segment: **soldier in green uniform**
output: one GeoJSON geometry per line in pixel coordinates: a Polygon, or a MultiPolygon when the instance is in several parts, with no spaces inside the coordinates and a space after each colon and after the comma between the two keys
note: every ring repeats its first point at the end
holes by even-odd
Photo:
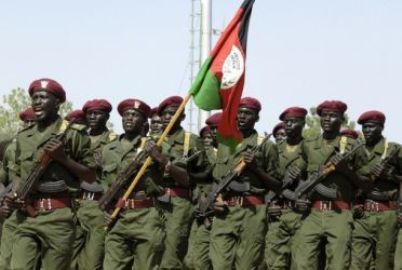
{"type": "MultiPolygon", "coordinates": [[[[67,126],[59,116],[58,111],[60,106],[65,100],[65,92],[61,85],[56,81],[46,78],[33,81],[29,88],[33,108],[36,118],[36,124],[22,131],[17,135],[16,144],[16,173],[20,179],[20,185],[24,184],[40,156],[45,152],[51,157],[52,161],[40,179],[34,191],[29,194],[29,198],[24,202],[32,211],[27,211],[27,207],[20,208],[16,213],[19,222],[14,235],[13,255],[11,261],[11,269],[35,269],[40,254],[43,269],[68,269],[72,253],[75,226],[73,213],[71,209],[71,199],[66,188],[80,179],[90,182],[95,181],[95,174],[90,168],[94,166],[92,157],[89,150],[90,142],[85,131],[85,127],[78,125],[73,125],[66,131],[67,126]],[[63,142],[58,139],[57,135],[66,132],[63,142]]],[[[14,197],[10,195],[5,198],[7,203],[13,205],[14,197]]]]}
{"type": "Polygon", "coordinates": [[[299,178],[306,178],[302,173],[306,168],[306,164],[302,155],[302,151],[303,141],[302,132],[305,125],[305,117],[307,113],[306,109],[298,107],[291,107],[282,112],[279,118],[284,123],[286,140],[278,144],[279,156],[279,172],[286,186],[284,185],[278,196],[274,197],[272,192],[267,195],[268,204],[268,225],[269,229],[266,236],[265,259],[268,269],[290,269],[292,248],[293,237],[301,223],[301,216],[294,207],[294,198],[292,193],[297,185],[299,178]]]}
{"type": "Polygon", "coordinates": [[[286,138],[285,126],[283,122],[281,122],[274,126],[272,133],[276,143],[279,143],[285,140],[286,138]]]}
{"type": "Polygon", "coordinates": [[[103,193],[103,189],[101,185],[102,161],[102,151],[105,146],[116,139],[116,135],[108,129],[106,125],[113,107],[107,100],[101,99],[94,99],[86,102],[83,107],[82,110],[86,118],[86,122],[88,126],[89,137],[91,141],[91,149],[96,165],[97,177],[97,181],[89,185],[85,182],[82,183],[79,195],[79,207],[77,211],[77,217],[80,224],[77,224],[75,248],[72,269],[78,262],[78,269],[83,269],[94,270],[102,268],[104,253],[104,244],[106,232],[102,227],[104,223],[104,213],[99,209],[98,200],[103,193]]]}
{"type": "Polygon", "coordinates": [[[278,153],[276,145],[269,140],[263,141],[254,128],[255,124],[259,119],[259,113],[261,109],[261,103],[254,98],[246,97],[241,99],[237,119],[237,126],[243,136],[243,140],[234,151],[224,144],[219,144],[216,161],[213,173],[214,180],[218,182],[222,180],[235,165],[242,159],[247,166],[242,173],[232,181],[227,192],[219,195],[215,204],[216,212],[211,231],[210,258],[214,269],[257,269],[263,260],[263,253],[264,241],[267,228],[266,223],[266,206],[264,202],[264,195],[268,189],[280,187],[280,183],[277,179],[278,153]],[[251,149],[257,145],[261,146],[255,154],[251,149]]]}
{"type": "MultiPolygon", "coordinates": [[[[349,137],[340,137],[340,128],[348,105],[340,101],[326,101],[317,106],[317,112],[321,119],[322,135],[315,139],[304,141],[303,151],[307,164],[307,170],[309,177],[314,173],[321,171],[322,166],[331,160],[332,164],[337,164],[335,170],[325,176],[321,184],[332,192],[323,192],[315,189],[309,197],[311,210],[305,214],[301,226],[296,233],[294,243],[294,252],[292,252],[292,263],[296,269],[317,269],[321,243],[325,243],[326,262],[325,269],[348,269],[350,261],[350,249],[353,220],[351,210],[351,203],[354,199],[357,186],[363,185],[354,172],[360,165],[356,162],[360,154],[356,153],[346,160],[342,160],[342,155],[354,147],[357,142],[349,137]]],[[[296,204],[304,211],[308,206],[306,201],[297,201],[296,204]]]]}
{"type": "MultiPolygon", "coordinates": [[[[120,199],[118,203],[123,209],[120,216],[106,237],[105,248],[105,252],[104,269],[157,269],[161,257],[157,257],[163,242],[163,224],[162,215],[156,200],[157,196],[163,193],[163,187],[161,186],[162,176],[162,171],[158,165],[154,163],[149,168],[146,174],[139,182],[130,196],[127,200],[120,199]]],[[[147,120],[150,112],[150,107],[143,101],[136,99],[127,99],[118,104],[118,111],[122,118],[122,124],[125,133],[120,136],[117,140],[105,146],[102,156],[102,165],[103,169],[102,180],[106,186],[110,186],[115,180],[117,176],[129,166],[133,166],[133,161],[139,152],[144,151],[145,141],[145,137],[142,136],[143,127],[147,120]]]]}
{"type": "MultiPolygon", "coordinates": [[[[1,208],[1,213],[4,224],[2,222],[2,231],[0,245],[0,269],[10,269],[10,267],[12,252],[13,236],[16,226],[17,228],[18,221],[15,214],[11,214],[11,210],[7,206],[2,203],[1,208]]],[[[6,148],[2,164],[0,175],[0,182],[2,186],[4,192],[6,192],[7,187],[12,183],[12,181],[17,179],[16,173],[15,162],[16,141],[15,137],[6,148]]],[[[19,116],[20,120],[23,121],[23,128],[26,128],[34,124],[35,118],[34,110],[30,107],[20,113],[19,116]]]]}
{"type": "Polygon", "coordinates": [[[398,231],[397,222],[397,201],[399,197],[399,189],[402,173],[402,153],[400,145],[389,141],[383,137],[382,132],[384,128],[385,116],[382,112],[376,111],[369,111],[362,114],[358,119],[358,123],[362,125],[362,131],[365,138],[365,164],[358,172],[369,179],[368,184],[363,191],[363,211],[355,218],[352,236],[352,260],[351,269],[368,269],[374,258],[374,269],[393,269],[393,258],[398,231]]]}
{"type": "MultiPolygon", "coordinates": [[[[184,119],[186,115],[182,114],[173,127],[162,147],[157,147],[152,140],[147,146],[147,150],[155,161],[159,163],[164,170],[164,179],[163,181],[164,193],[159,199],[165,218],[165,228],[166,236],[164,242],[164,251],[161,262],[160,269],[182,269],[184,257],[187,251],[187,245],[189,233],[193,218],[193,206],[191,200],[191,187],[194,183],[190,176],[193,173],[198,173],[204,170],[206,165],[204,155],[200,155],[195,159],[188,163],[186,157],[204,149],[202,142],[198,136],[187,132],[181,127],[181,123],[184,119]]],[[[179,107],[183,100],[180,96],[173,96],[164,100],[159,106],[159,112],[164,128],[166,127],[179,107]]]]}
{"type": "MultiPolygon", "coordinates": [[[[221,117],[222,113],[215,113],[209,117],[206,121],[207,126],[206,126],[200,130],[200,137],[202,138],[209,166],[204,172],[196,178],[201,179],[196,182],[196,186],[193,191],[193,200],[197,211],[199,204],[203,202],[211,191],[212,183],[212,170],[216,161],[217,145],[217,139],[216,137],[217,127],[221,117]]],[[[204,224],[202,220],[195,219],[193,222],[190,234],[188,252],[185,259],[185,264],[188,269],[210,269],[212,268],[209,257],[210,233],[210,228],[204,224]]]]}
{"type": "Polygon", "coordinates": [[[84,112],[80,109],[76,109],[78,110],[74,110],[67,114],[64,119],[67,121],[74,121],[75,123],[87,126],[86,116],[84,112]]]}
{"type": "Polygon", "coordinates": [[[397,270],[402,270],[402,256],[399,254],[402,254],[402,189],[400,185],[399,195],[399,199],[398,216],[398,229],[399,227],[395,254],[394,259],[394,269],[397,270]]]}

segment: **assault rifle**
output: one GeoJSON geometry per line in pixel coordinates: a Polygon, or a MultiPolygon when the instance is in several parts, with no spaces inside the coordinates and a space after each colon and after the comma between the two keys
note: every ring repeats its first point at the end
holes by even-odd
{"type": "MultiPolygon", "coordinates": [[[[39,181],[53,160],[51,156],[44,150],[42,154],[41,154],[27,178],[23,181],[22,181],[13,195],[13,201],[24,203],[28,197],[36,187],[39,181]]],[[[64,138],[74,122],[75,121],[70,121],[65,129],[61,133],[56,135],[55,138],[63,142],[64,144],[64,138]]],[[[31,216],[36,216],[36,210],[29,204],[25,206],[26,212],[31,216]]]]}
{"type": "Polygon", "coordinates": [[[130,183],[132,179],[138,171],[142,165],[147,156],[146,151],[142,150],[134,157],[133,161],[128,164],[117,176],[115,180],[107,191],[103,195],[98,202],[100,208],[104,211],[108,212],[114,208],[118,201],[123,195],[127,187],[130,183]]]}
{"type": "Polygon", "coordinates": [[[341,154],[339,154],[341,157],[338,161],[334,162],[334,161],[330,159],[327,163],[325,163],[322,169],[318,172],[313,173],[307,180],[297,187],[295,191],[296,199],[300,198],[302,195],[306,194],[312,190],[326,178],[331,172],[335,171],[337,166],[343,161],[349,158],[350,157],[358,150],[364,145],[362,141],[358,141],[358,143],[350,150],[341,154]]]}
{"type": "MultiPolygon", "coordinates": [[[[237,163],[219,183],[213,186],[211,191],[205,200],[199,203],[199,208],[196,213],[196,218],[200,223],[202,222],[208,227],[210,226],[209,219],[214,213],[214,205],[218,195],[225,191],[228,187],[234,180],[237,177],[242,173],[246,166],[243,157],[237,163]]],[[[254,154],[261,150],[266,141],[272,136],[266,134],[264,138],[261,143],[252,147],[251,150],[254,154]]]]}
{"type": "MultiPolygon", "coordinates": [[[[400,150],[400,148],[399,147],[395,147],[391,153],[384,158],[380,160],[379,165],[385,167],[392,161],[395,156],[397,156],[400,150]]],[[[374,182],[378,177],[374,172],[370,172],[368,176],[371,181],[374,182]]]]}

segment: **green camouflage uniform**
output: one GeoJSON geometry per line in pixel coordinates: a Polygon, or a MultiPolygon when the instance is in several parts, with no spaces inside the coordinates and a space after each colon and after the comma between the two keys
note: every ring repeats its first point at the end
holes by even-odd
{"type": "MultiPolygon", "coordinates": [[[[189,244],[188,251],[185,258],[185,262],[186,268],[191,269],[211,269],[211,265],[209,257],[210,231],[204,224],[200,224],[198,220],[194,220],[191,228],[189,240],[189,244]]],[[[206,199],[211,190],[212,186],[212,175],[211,178],[211,182],[199,183],[196,184],[196,187],[193,192],[193,197],[197,204],[201,201],[206,199]]],[[[217,148],[211,148],[206,150],[206,155],[210,166],[214,165],[216,161],[217,148]]]]}
{"type": "MultiPolygon", "coordinates": [[[[240,203],[233,206],[229,206],[227,212],[216,214],[211,231],[210,257],[212,263],[213,269],[256,269],[261,264],[263,257],[264,240],[267,228],[266,223],[266,206],[263,201],[263,197],[268,188],[252,171],[246,168],[240,176],[235,179],[239,182],[250,183],[250,190],[243,193],[237,193],[230,191],[223,197],[239,196],[240,203]],[[251,195],[257,196],[262,198],[262,203],[257,205],[244,205],[240,202],[244,197],[251,195]]],[[[215,181],[219,181],[225,177],[241,158],[244,151],[258,144],[258,135],[255,130],[253,134],[243,140],[236,148],[233,154],[227,146],[220,144],[218,148],[217,158],[213,173],[215,181]]],[[[268,140],[255,155],[257,161],[257,165],[267,173],[277,175],[278,157],[277,146],[268,140]]]]}
{"type": "MultiPolygon", "coordinates": [[[[13,255],[11,263],[12,269],[35,269],[37,256],[41,253],[42,265],[43,269],[68,269],[72,254],[72,245],[74,240],[75,224],[73,211],[68,207],[51,210],[40,211],[36,217],[31,217],[21,210],[17,211],[18,226],[15,232],[13,250],[13,255]]],[[[62,132],[62,126],[67,124],[59,118],[44,130],[39,130],[36,124],[20,132],[17,136],[16,159],[16,171],[21,177],[21,181],[24,181],[34,167],[35,163],[43,152],[42,148],[50,138],[62,132]]],[[[90,144],[89,138],[86,134],[84,126],[73,124],[71,128],[67,133],[65,139],[65,147],[67,155],[77,162],[90,168],[94,167],[93,159],[89,150],[90,144]]],[[[57,162],[52,162],[47,169],[40,181],[51,181],[64,180],[68,186],[76,185],[78,179],[57,162]]],[[[51,198],[51,194],[45,194],[36,192],[30,195],[32,199],[51,198]]],[[[64,196],[68,196],[67,192],[64,196]]]]}
{"type": "MultiPolygon", "coordinates": [[[[2,222],[2,228],[0,246],[0,270],[10,269],[11,265],[10,266],[11,261],[12,251],[13,238],[14,232],[18,224],[18,221],[14,212],[11,216],[2,222]]],[[[0,181],[6,188],[16,176],[15,169],[15,159],[16,143],[15,139],[8,145],[4,155],[3,164],[1,168],[0,177],[0,181]]]]}
{"type": "MultiPolygon", "coordinates": [[[[106,233],[102,227],[104,223],[104,214],[99,207],[97,200],[92,200],[89,198],[79,200],[79,207],[77,211],[77,217],[79,222],[76,229],[76,237],[74,245],[74,252],[72,265],[72,269],[91,270],[101,269],[102,267],[104,255],[104,244],[106,233]]],[[[89,136],[91,140],[91,152],[93,153],[96,165],[97,175],[97,183],[101,184],[102,163],[102,151],[104,146],[116,139],[116,135],[112,132],[106,131],[98,136],[89,136]]]]}
{"type": "MultiPolygon", "coordinates": [[[[164,175],[163,187],[168,188],[181,188],[188,191],[188,196],[184,197],[176,196],[165,196],[165,202],[160,202],[166,219],[165,224],[165,228],[166,236],[164,242],[164,250],[160,269],[182,269],[184,257],[187,252],[188,237],[193,218],[193,214],[194,208],[191,201],[190,192],[190,188],[182,186],[178,183],[169,175],[164,175]]],[[[162,153],[174,164],[192,171],[200,170],[206,166],[206,160],[202,154],[188,165],[185,159],[187,154],[185,147],[185,136],[189,136],[188,154],[190,155],[199,150],[203,150],[203,144],[200,138],[193,134],[188,134],[181,128],[174,133],[170,135],[162,145],[162,153]]]]}
{"type": "Polygon", "coordinates": [[[394,269],[397,270],[402,270],[402,256],[399,254],[402,254],[402,232],[401,225],[398,226],[400,226],[399,229],[397,241],[395,253],[394,260],[394,269]]]}
{"type": "MultiPolygon", "coordinates": [[[[363,197],[366,199],[366,206],[363,216],[354,220],[354,229],[352,235],[352,260],[351,269],[368,269],[370,262],[374,259],[375,269],[393,269],[393,258],[398,231],[397,218],[397,214],[395,209],[391,209],[383,211],[376,209],[375,204],[378,202],[383,203],[396,202],[399,195],[399,183],[384,179],[376,179],[373,188],[364,193],[363,197]],[[377,200],[369,195],[374,191],[379,192],[384,195],[384,200],[377,200]],[[367,204],[372,201],[372,210],[367,204]]],[[[399,145],[393,143],[389,143],[383,138],[371,149],[365,148],[366,157],[365,164],[359,171],[362,175],[368,176],[371,171],[380,160],[389,154],[396,153],[395,157],[389,164],[393,166],[397,175],[402,175],[402,152],[399,145]]]]}
{"type": "MultiPolygon", "coordinates": [[[[320,251],[320,243],[325,238],[326,269],[348,269],[350,261],[350,254],[351,236],[353,225],[353,220],[351,211],[347,209],[337,209],[331,210],[323,208],[323,210],[312,208],[310,212],[302,221],[301,227],[297,230],[294,240],[294,252],[292,252],[292,262],[296,269],[307,269],[305,270],[317,269],[320,251]]],[[[303,148],[303,154],[306,158],[308,164],[307,171],[309,175],[319,170],[320,166],[324,165],[335,153],[349,150],[356,144],[355,140],[348,138],[339,136],[329,142],[321,136],[314,140],[305,141],[303,148]],[[345,142],[342,148],[342,141],[345,142]]],[[[322,182],[323,185],[335,189],[337,193],[336,201],[343,201],[349,204],[354,200],[356,189],[351,179],[336,171],[334,171],[327,176],[322,182]]],[[[359,153],[355,153],[346,164],[352,169],[358,168],[359,153]]],[[[316,201],[329,201],[329,199],[315,192],[310,198],[313,204],[316,201]]]]}
{"type": "MultiPolygon", "coordinates": [[[[283,198],[279,198],[279,201],[274,203],[284,206],[281,211],[281,215],[277,217],[269,217],[268,227],[267,236],[266,234],[265,260],[269,270],[278,269],[289,269],[291,261],[291,258],[293,237],[301,224],[301,215],[293,210],[289,200],[283,198]]],[[[293,166],[297,167],[303,172],[306,168],[306,164],[302,156],[302,148],[303,142],[294,146],[290,146],[284,141],[278,145],[279,157],[279,172],[283,178],[287,169],[293,166]]],[[[295,184],[290,187],[286,187],[294,190],[295,184]]]]}
{"type": "MultiPolygon", "coordinates": [[[[121,269],[157,269],[160,258],[158,255],[161,249],[163,241],[163,218],[160,210],[156,203],[156,197],[163,192],[163,188],[161,187],[162,175],[160,167],[153,163],[139,182],[129,198],[137,198],[140,194],[142,197],[153,201],[156,205],[148,207],[142,207],[131,209],[123,209],[121,215],[109,232],[106,237],[105,248],[105,257],[103,268],[116,270],[121,269]]],[[[121,141],[123,137],[105,146],[102,155],[103,174],[102,172],[102,181],[105,186],[110,186],[116,178],[119,173],[132,163],[133,159],[141,149],[144,143],[140,136],[137,136],[128,147],[124,147],[121,141]]]]}

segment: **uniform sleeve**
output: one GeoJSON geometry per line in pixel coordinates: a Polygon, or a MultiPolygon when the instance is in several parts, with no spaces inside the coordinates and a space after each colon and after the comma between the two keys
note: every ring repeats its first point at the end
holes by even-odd
{"type": "Polygon", "coordinates": [[[278,149],[277,145],[269,141],[265,143],[264,152],[264,168],[263,168],[266,172],[267,173],[274,177],[280,178],[279,167],[279,156],[278,149]]]}
{"type": "Polygon", "coordinates": [[[65,145],[67,154],[77,162],[91,169],[95,170],[96,166],[92,151],[91,152],[90,144],[91,144],[89,136],[83,131],[74,130],[69,132],[66,139],[67,141],[65,145]]]}

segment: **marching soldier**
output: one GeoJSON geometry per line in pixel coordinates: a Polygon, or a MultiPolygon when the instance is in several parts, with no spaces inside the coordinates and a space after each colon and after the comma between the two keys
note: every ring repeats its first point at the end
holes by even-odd
{"type": "Polygon", "coordinates": [[[67,114],[64,119],[67,121],[73,121],[77,124],[78,124],[82,125],[87,126],[86,116],[83,110],[77,109],[79,110],[74,110],[67,114]]]}
{"type": "MultiPolygon", "coordinates": [[[[209,117],[206,121],[207,126],[206,126],[200,130],[200,136],[204,143],[204,147],[209,165],[207,169],[197,177],[199,179],[193,192],[193,200],[196,205],[196,211],[198,210],[200,205],[207,197],[211,191],[212,183],[212,170],[216,161],[217,145],[216,134],[218,125],[222,114],[220,113],[215,113],[209,117]]],[[[204,224],[202,220],[194,219],[189,238],[189,248],[185,260],[186,267],[190,269],[210,269],[212,268],[209,257],[210,233],[210,229],[204,224]]]]}
{"type": "MultiPolygon", "coordinates": [[[[94,99],[86,102],[82,109],[88,128],[89,137],[91,141],[91,151],[95,160],[97,175],[97,181],[91,184],[82,181],[79,196],[79,207],[77,211],[77,217],[80,224],[77,224],[76,237],[73,266],[77,264],[80,270],[88,269],[91,270],[101,269],[104,255],[105,230],[101,227],[104,223],[104,213],[99,209],[98,200],[102,195],[103,191],[101,175],[102,171],[102,151],[105,146],[116,139],[116,135],[108,129],[106,125],[113,107],[107,100],[101,99],[94,99]]],[[[77,121],[76,116],[73,121],[77,121]]]]}
{"type": "Polygon", "coordinates": [[[315,139],[304,142],[303,151],[307,164],[308,179],[314,175],[322,173],[323,166],[329,162],[336,169],[323,176],[322,186],[334,192],[325,192],[314,190],[308,201],[300,200],[296,202],[298,208],[306,212],[301,225],[295,236],[294,249],[292,253],[292,262],[296,269],[317,269],[321,243],[324,240],[326,255],[326,269],[346,269],[350,266],[349,251],[353,221],[350,209],[358,185],[363,185],[354,172],[359,165],[356,161],[358,157],[358,153],[351,154],[347,160],[342,159],[344,153],[356,148],[356,141],[347,137],[340,137],[340,131],[347,105],[340,101],[326,101],[317,106],[317,112],[321,119],[322,135],[315,139]]]}
{"type": "MultiPolygon", "coordinates": [[[[298,179],[306,177],[302,173],[306,168],[306,164],[303,158],[302,153],[303,141],[302,132],[305,125],[306,109],[298,107],[292,107],[283,111],[279,118],[284,123],[286,140],[278,144],[279,156],[279,171],[283,179],[283,187],[280,191],[280,195],[273,198],[269,198],[268,213],[269,229],[266,236],[265,258],[268,269],[290,269],[293,237],[301,222],[301,216],[294,207],[294,198],[292,193],[297,185],[298,179]]],[[[273,195],[270,192],[267,196],[273,195]]]]}
{"type": "Polygon", "coordinates": [[[398,229],[399,227],[395,254],[394,259],[394,269],[397,270],[402,270],[402,256],[399,255],[402,254],[402,192],[401,183],[399,191],[399,200],[398,213],[398,229]]]}
{"type": "Polygon", "coordinates": [[[276,143],[279,143],[285,140],[286,138],[285,126],[283,122],[280,122],[273,128],[272,133],[276,143]]]}
{"type": "MultiPolygon", "coordinates": [[[[159,269],[182,269],[183,265],[182,262],[187,251],[187,245],[190,228],[193,217],[193,206],[191,200],[191,188],[194,184],[190,174],[200,172],[204,170],[206,166],[204,156],[200,155],[195,159],[187,163],[187,157],[195,153],[204,149],[202,142],[198,136],[184,131],[181,124],[185,117],[183,113],[175,123],[166,141],[162,145],[162,147],[157,147],[153,141],[147,144],[147,150],[155,161],[163,168],[164,174],[163,187],[164,185],[164,195],[158,198],[164,214],[166,218],[165,223],[165,228],[166,236],[164,242],[164,251],[161,264],[159,269]]],[[[179,107],[183,100],[180,96],[173,96],[166,99],[159,105],[158,114],[160,115],[163,126],[166,127],[179,107]]]]}
{"type": "MultiPolygon", "coordinates": [[[[351,269],[368,269],[372,261],[374,260],[375,269],[393,269],[393,257],[398,230],[397,215],[397,201],[399,197],[399,188],[402,177],[402,153],[400,145],[389,141],[383,137],[382,133],[386,117],[382,112],[376,111],[369,111],[364,113],[359,117],[358,122],[362,127],[362,131],[365,138],[365,164],[358,172],[369,179],[370,184],[363,190],[364,206],[361,213],[355,218],[352,236],[352,260],[351,269]]],[[[396,254],[397,257],[402,254],[396,254]]]]}
{"type": "MultiPolygon", "coordinates": [[[[18,223],[18,221],[15,214],[10,216],[10,210],[2,201],[1,205],[1,210],[2,219],[6,219],[2,225],[2,231],[0,244],[0,269],[10,269],[11,258],[12,254],[13,235],[18,223]]],[[[2,185],[3,191],[1,192],[5,193],[7,189],[12,182],[17,179],[16,172],[15,161],[16,141],[15,137],[6,148],[2,164],[0,176],[0,181],[2,185]]],[[[19,116],[20,120],[23,121],[23,128],[27,128],[35,123],[35,114],[32,108],[30,107],[20,113],[19,116]]],[[[4,198],[0,198],[3,200],[4,198]]]]}
{"type": "MultiPolygon", "coordinates": [[[[24,206],[15,211],[19,222],[14,235],[13,255],[11,261],[11,269],[35,269],[40,254],[43,269],[68,269],[70,264],[75,227],[68,187],[80,179],[90,182],[95,181],[95,175],[91,169],[94,165],[89,149],[90,143],[85,131],[85,127],[78,125],[67,126],[59,116],[58,111],[60,106],[65,100],[65,91],[59,83],[51,79],[40,79],[32,82],[28,90],[30,95],[37,123],[22,131],[17,135],[16,146],[16,172],[20,179],[18,190],[27,184],[27,180],[38,182],[37,188],[28,194],[28,199],[24,202],[24,206]],[[36,162],[45,152],[53,161],[48,165],[40,179],[28,178],[33,170],[37,170],[36,162]],[[66,134],[61,142],[62,134],[66,134]]],[[[13,205],[15,201],[13,196],[9,194],[6,198],[6,203],[13,205]]]]}
{"type": "MultiPolygon", "coordinates": [[[[157,196],[163,193],[162,180],[162,173],[159,164],[154,163],[148,170],[127,200],[120,199],[118,203],[123,209],[121,215],[111,229],[106,238],[105,247],[105,258],[103,266],[104,269],[156,269],[161,259],[158,255],[162,247],[163,239],[163,224],[162,215],[156,200],[157,196]]],[[[144,150],[145,142],[145,138],[142,133],[144,125],[147,121],[150,111],[150,107],[143,101],[136,99],[127,99],[118,104],[118,111],[122,118],[122,122],[124,133],[115,141],[105,146],[102,156],[102,163],[103,167],[102,180],[108,187],[112,184],[120,174],[124,173],[129,166],[135,166],[133,163],[139,153],[144,150]]],[[[141,159],[134,162],[141,162],[141,159]]],[[[133,176],[125,176],[130,178],[133,176]]]]}
{"type": "Polygon", "coordinates": [[[246,97],[241,99],[237,119],[237,125],[243,136],[243,140],[233,152],[228,146],[219,143],[215,167],[213,171],[214,180],[220,182],[242,158],[246,165],[245,170],[231,182],[228,191],[218,197],[215,204],[216,212],[211,231],[210,257],[213,269],[257,269],[263,259],[263,249],[266,230],[266,207],[264,201],[264,195],[268,189],[279,188],[280,182],[274,179],[277,173],[278,154],[276,145],[269,141],[260,139],[254,127],[259,118],[259,113],[261,109],[261,103],[254,98],[246,97]],[[261,146],[257,152],[250,151],[257,145],[261,146]]]}
{"type": "Polygon", "coordinates": [[[353,139],[358,139],[359,135],[355,130],[351,129],[343,129],[342,131],[341,129],[340,135],[343,136],[349,137],[353,139]]]}
{"type": "Polygon", "coordinates": [[[152,109],[150,115],[150,131],[149,135],[153,137],[161,134],[163,130],[163,127],[160,116],[158,114],[158,107],[156,107],[152,109]]]}

